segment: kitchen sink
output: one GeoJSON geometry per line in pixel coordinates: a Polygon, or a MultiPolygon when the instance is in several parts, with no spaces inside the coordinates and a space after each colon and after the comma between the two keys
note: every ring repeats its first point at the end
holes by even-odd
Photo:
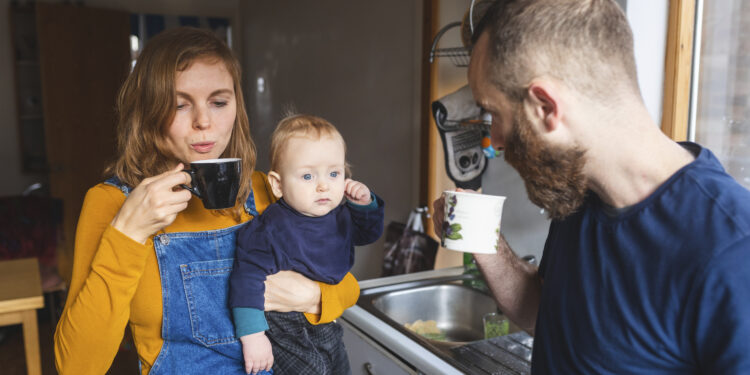
{"type": "MultiPolygon", "coordinates": [[[[364,313],[356,312],[345,313],[343,318],[361,326],[376,327],[376,323],[368,321],[363,313],[377,319],[455,368],[463,374],[530,374],[531,349],[534,339],[510,322],[508,335],[484,340],[483,316],[491,312],[500,312],[494,300],[485,289],[474,287],[484,284],[481,275],[468,272],[462,268],[428,271],[421,274],[401,275],[364,281],[357,307],[363,309],[364,313]],[[407,328],[406,324],[413,324],[419,320],[435,322],[440,333],[421,335],[407,328]]],[[[394,338],[381,336],[381,329],[367,333],[385,343],[386,348],[395,347],[404,348],[410,347],[394,338]]],[[[396,350],[395,356],[408,356],[396,350]]],[[[408,353],[412,361],[420,361],[408,353]]]]}
{"type": "Polygon", "coordinates": [[[372,306],[400,326],[413,323],[418,320],[428,321],[433,320],[437,323],[437,327],[445,336],[445,340],[429,340],[436,344],[464,344],[468,342],[484,339],[483,316],[487,313],[498,311],[495,301],[489,296],[470,287],[458,284],[446,284],[419,287],[410,289],[387,292],[372,299],[372,306]]]}

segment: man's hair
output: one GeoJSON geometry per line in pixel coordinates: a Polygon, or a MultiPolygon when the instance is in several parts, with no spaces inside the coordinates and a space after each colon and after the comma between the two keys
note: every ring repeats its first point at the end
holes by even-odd
{"type": "MultiPolygon", "coordinates": [[[[271,171],[279,171],[282,155],[288,144],[289,139],[296,137],[303,137],[317,140],[324,136],[328,136],[340,139],[346,151],[346,145],[341,135],[334,125],[322,118],[316,116],[303,114],[292,114],[281,120],[272,134],[270,153],[271,171]]],[[[349,166],[346,164],[346,175],[349,175],[349,166]]]]}
{"type": "Polygon", "coordinates": [[[235,207],[221,212],[231,213],[238,218],[243,210],[243,204],[251,192],[251,177],[256,161],[256,149],[250,134],[249,123],[242,93],[240,64],[226,44],[210,31],[189,27],[180,27],[165,31],[150,39],[139,56],[135,66],[121,88],[117,99],[116,108],[118,117],[117,124],[118,158],[106,169],[105,174],[117,176],[121,181],[133,187],[139,184],[145,178],[163,173],[180,162],[167,145],[168,130],[176,114],[176,78],[178,73],[187,70],[196,61],[202,59],[224,64],[233,81],[236,104],[236,117],[230,140],[221,157],[242,158],[242,179],[235,207]]]}
{"type": "Polygon", "coordinates": [[[612,0],[499,0],[489,7],[474,31],[472,42],[473,46],[482,33],[487,32],[489,37],[490,80],[513,101],[521,101],[526,95],[527,86],[533,78],[546,75],[559,79],[567,85],[588,96],[608,98],[615,85],[625,86],[640,96],[634,57],[632,33],[622,9],[612,0]]]}

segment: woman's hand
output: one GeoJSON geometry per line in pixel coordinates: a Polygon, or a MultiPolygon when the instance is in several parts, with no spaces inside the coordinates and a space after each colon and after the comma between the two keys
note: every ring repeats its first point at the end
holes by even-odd
{"type": "Polygon", "coordinates": [[[136,241],[143,243],[151,236],[173,222],[177,214],[186,208],[191,197],[191,193],[183,189],[174,189],[177,185],[190,183],[190,176],[182,170],[184,166],[180,163],[174,169],[158,175],[144,179],[129,195],[111,223],[114,228],[136,241]]]}
{"type": "Polygon", "coordinates": [[[264,310],[284,312],[295,311],[316,314],[320,314],[321,310],[321,293],[319,285],[315,282],[294,271],[281,271],[266,278],[264,298],[265,298],[264,310]]]}

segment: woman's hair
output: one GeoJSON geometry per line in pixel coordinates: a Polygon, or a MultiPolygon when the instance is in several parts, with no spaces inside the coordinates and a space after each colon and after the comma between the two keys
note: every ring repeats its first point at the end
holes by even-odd
{"type": "MultiPolygon", "coordinates": [[[[293,137],[305,137],[316,140],[324,136],[328,136],[340,139],[346,152],[346,145],[341,135],[334,125],[322,118],[316,116],[303,114],[296,114],[294,115],[289,115],[280,121],[272,135],[270,152],[271,168],[272,171],[277,171],[281,162],[281,157],[288,143],[288,140],[293,137]]],[[[350,169],[347,162],[346,167],[345,175],[350,176],[350,169]]]]}
{"type": "Polygon", "coordinates": [[[181,162],[170,150],[166,141],[169,128],[176,113],[176,90],[175,85],[177,73],[187,70],[195,60],[205,59],[223,62],[233,81],[236,101],[236,117],[229,144],[220,157],[242,158],[242,179],[235,208],[222,210],[222,214],[231,213],[238,219],[244,203],[251,191],[251,177],[256,161],[256,149],[250,134],[248,115],[245,108],[241,84],[241,69],[239,63],[227,45],[210,31],[187,27],[180,27],[165,31],[150,39],[138,58],[134,69],[121,87],[116,104],[117,115],[118,159],[106,169],[105,174],[117,176],[123,183],[135,187],[145,178],[163,173],[181,162]]]}

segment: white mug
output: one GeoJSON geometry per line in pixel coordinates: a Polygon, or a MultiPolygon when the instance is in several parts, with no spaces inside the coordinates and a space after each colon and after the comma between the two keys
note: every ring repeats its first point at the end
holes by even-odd
{"type": "Polygon", "coordinates": [[[444,221],[442,233],[442,246],[451,250],[474,253],[496,253],[498,246],[503,205],[506,197],[474,193],[469,193],[453,191],[444,191],[444,221]]]}

